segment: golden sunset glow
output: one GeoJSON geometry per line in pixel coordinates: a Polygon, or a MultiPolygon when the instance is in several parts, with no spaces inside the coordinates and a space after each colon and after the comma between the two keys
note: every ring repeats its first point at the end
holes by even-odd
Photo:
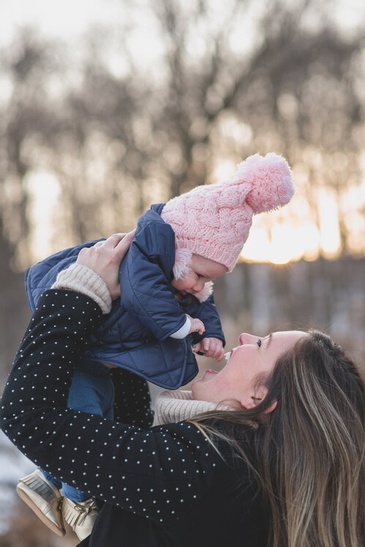
{"type": "Polygon", "coordinates": [[[267,262],[275,264],[285,264],[291,261],[297,261],[303,258],[310,261],[316,260],[320,253],[327,258],[332,259],[339,255],[340,241],[338,225],[338,211],[336,201],[324,191],[320,199],[319,208],[319,229],[311,218],[308,204],[303,204],[303,198],[299,195],[294,197],[288,206],[282,210],[254,217],[250,235],[244,247],[241,255],[244,260],[259,262],[267,262]]]}
{"type": "MultiPolygon", "coordinates": [[[[365,219],[360,208],[365,204],[365,181],[360,190],[349,190],[341,212],[334,191],[327,188],[319,188],[316,193],[317,205],[317,218],[313,218],[313,210],[303,195],[298,191],[289,204],[279,210],[254,216],[251,231],[241,253],[242,260],[257,262],[265,262],[279,265],[303,259],[310,261],[316,260],[320,254],[328,259],[336,259],[340,253],[339,215],[345,213],[345,221],[351,235],[351,246],[355,252],[363,252],[365,242],[356,235],[364,232],[365,219]],[[356,212],[356,203],[359,210],[356,212]]],[[[29,209],[29,218],[33,228],[33,235],[31,243],[31,251],[35,261],[72,244],[64,240],[62,233],[56,234],[60,227],[55,225],[55,218],[60,189],[56,178],[48,173],[39,173],[27,178],[27,184],[31,202],[29,209]]],[[[237,167],[231,162],[220,163],[214,173],[214,182],[228,179],[237,167]]]]}

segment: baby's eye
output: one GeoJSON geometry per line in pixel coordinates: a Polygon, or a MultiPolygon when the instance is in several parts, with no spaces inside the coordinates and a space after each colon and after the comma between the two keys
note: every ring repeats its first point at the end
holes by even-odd
{"type": "Polygon", "coordinates": [[[258,339],[257,342],[258,347],[261,347],[262,345],[262,340],[260,339],[258,339]]]}

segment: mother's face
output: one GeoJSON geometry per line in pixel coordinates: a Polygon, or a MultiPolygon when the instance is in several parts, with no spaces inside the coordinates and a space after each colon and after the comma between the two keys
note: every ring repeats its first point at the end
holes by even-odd
{"type": "Polygon", "coordinates": [[[218,403],[224,402],[236,407],[242,406],[248,408],[256,405],[266,394],[266,387],[259,381],[261,377],[266,376],[272,371],[277,360],[281,355],[292,348],[299,339],[308,335],[302,331],[277,331],[263,338],[243,332],[239,337],[240,345],[232,350],[229,358],[224,368],[219,372],[207,369],[202,378],[192,382],[192,393],[194,399],[218,403]]]}

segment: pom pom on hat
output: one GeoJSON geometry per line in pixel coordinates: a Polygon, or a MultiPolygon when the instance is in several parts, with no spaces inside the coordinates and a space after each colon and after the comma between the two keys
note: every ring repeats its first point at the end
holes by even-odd
{"type": "Polygon", "coordinates": [[[252,209],[254,214],[271,211],[288,203],[293,195],[294,191],[290,169],[285,159],[274,153],[268,153],[264,158],[258,154],[252,155],[238,165],[234,180],[241,184],[251,185],[251,187],[245,196],[245,201],[252,209]]]}
{"type": "Polygon", "coordinates": [[[257,154],[251,156],[237,166],[236,172],[232,179],[215,184],[198,186],[191,191],[174,198],[165,204],[161,216],[174,230],[177,250],[186,250],[224,265],[231,272],[248,237],[253,215],[279,208],[289,202],[294,193],[294,189],[290,167],[284,158],[274,153],[269,153],[264,156],[257,154]]]}

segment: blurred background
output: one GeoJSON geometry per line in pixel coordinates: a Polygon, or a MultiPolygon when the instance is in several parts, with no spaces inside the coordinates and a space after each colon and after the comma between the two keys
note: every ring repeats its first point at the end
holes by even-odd
{"type": "MultiPolygon", "coordinates": [[[[24,293],[24,270],[36,261],[67,246],[133,228],[139,215],[152,203],[162,202],[199,184],[216,182],[232,175],[237,164],[251,154],[274,151],[285,156],[292,167],[297,191],[290,205],[277,212],[255,218],[251,233],[234,272],[216,284],[216,301],[222,317],[229,349],[241,330],[263,335],[273,329],[317,327],[329,332],[363,364],[365,355],[365,4],[360,0],[219,0],[65,0],[58,4],[44,0],[0,0],[0,393],[30,315],[24,293]]],[[[48,547],[77,544],[74,536],[60,539],[48,531],[14,495],[16,480],[34,467],[0,435],[0,547],[48,547]]],[[[201,368],[213,365],[200,357],[201,368]]]]}

